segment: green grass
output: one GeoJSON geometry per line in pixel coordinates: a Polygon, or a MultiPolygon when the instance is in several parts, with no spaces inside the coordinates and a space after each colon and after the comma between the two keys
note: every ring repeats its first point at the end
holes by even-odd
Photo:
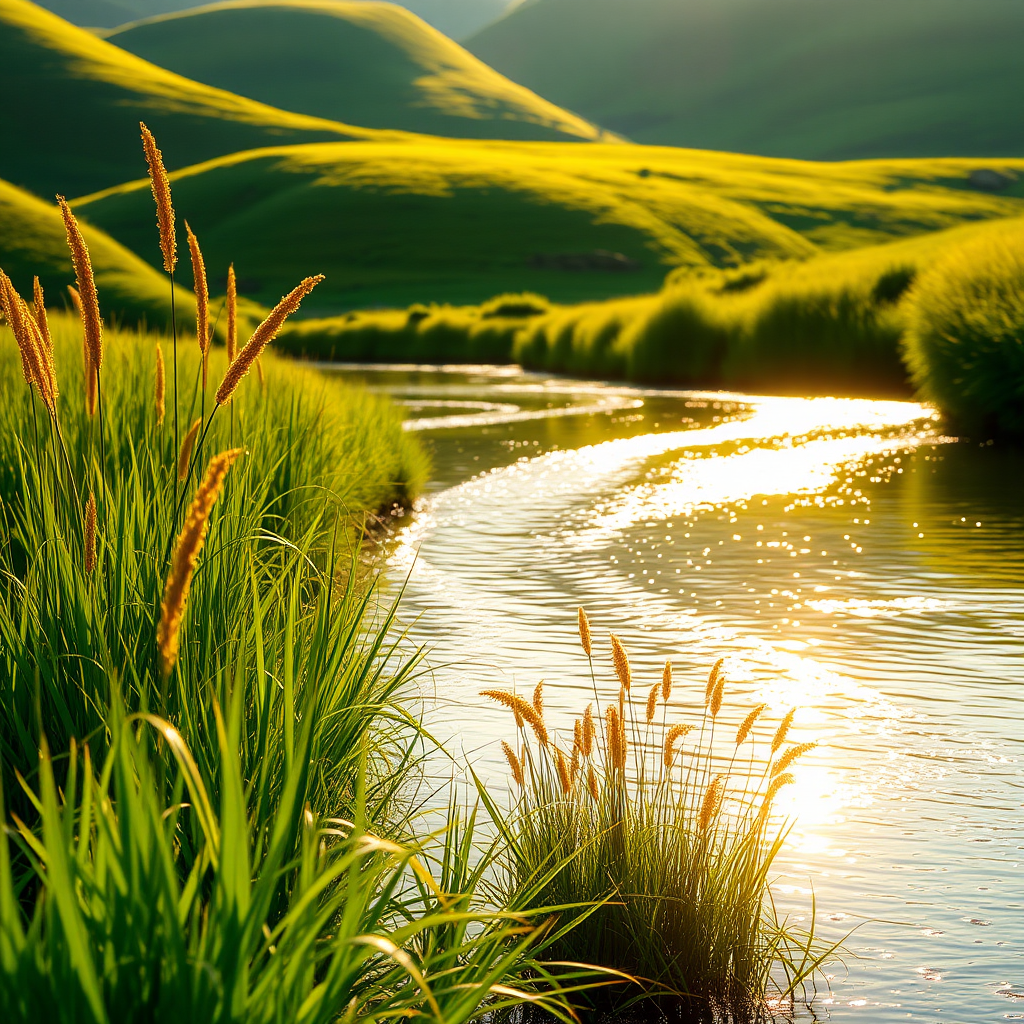
{"type": "Polygon", "coordinates": [[[259,145],[370,137],[373,133],[317,118],[285,112],[186,79],[142,60],[24,0],[0,0],[0,93],[12,100],[0,106],[0,177],[48,199],[58,192],[70,197],[117,184],[146,172],[138,142],[138,121],[145,120],[165,148],[167,164],[172,168],[259,145]]]}
{"type": "MultiPolygon", "coordinates": [[[[328,276],[304,312],[321,317],[355,307],[402,306],[417,302],[472,304],[505,291],[536,291],[558,302],[577,302],[655,290],[675,267],[704,271],[767,259],[804,259],[820,253],[937,231],[965,222],[1020,214],[1024,200],[970,189],[969,176],[979,163],[963,160],[820,164],[623,145],[495,142],[408,138],[401,141],[293,146],[235,154],[192,167],[172,176],[178,202],[202,240],[210,266],[224,266],[232,257],[251,298],[270,304],[291,285],[297,267],[317,268],[328,276]],[[564,254],[592,254],[599,249],[620,253],[634,261],[636,270],[562,269],[551,261],[564,254]]],[[[159,259],[149,223],[147,183],[139,180],[79,200],[76,209],[123,244],[154,263],[159,259]]],[[[1024,161],[1003,161],[1001,168],[1024,171],[1024,161]]]]}
{"type": "MultiPolygon", "coordinates": [[[[632,689],[627,655],[613,638],[614,690],[597,679],[592,654],[608,648],[595,640],[587,653],[594,682],[593,701],[576,717],[572,740],[546,730],[540,686],[532,701],[510,707],[520,731],[505,749],[513,779],[511,809],[493,810],[507,845],[506,903],[515,908],[588,905],[586,921],[559,934],[552,946],[553,954],[570,961],[604,964],[640,982],[606,986],[590,994],[592,1008],[611,1013],[643,998],[646,1010],[685,1020],[759,1020],[767,996],[785,998],[806,981],[831,950],[817,949],[812,930],[801,936],[777,918],[769,884],[772,866],[786,835],[772,804],[778,791],[795,780],[786,770],[814,745],[785,743],[792,712],[780,722],[766,722],[765,707],[733,709],[723,697],[727,687],[720,661],[699,693],[673,682],[669,664],[663,680],[638,692],[632,689]]],[[[511,705],[515,698],[486,690],[484,694],[511,705]]]]}
{"type": "MultiPolygon", "coordinates": [[[[75,280],[66,242],[64,225],[57,207],[0,180],[0,266],[23,294],[31,294],[33,274],[39,276],[49,303],[56,309],[71,308],[66,286],[75,280]]],[[[91,253],[98,286],[104,295],[106,313],[122,322],[135,323],[145,321],[159,329],[170,325],[170,306],[166,278],[141,259],[98,229],[85,224],[84,229],[91,253]]],[[[186,286],[177,291],[177,313],[181,323],[194,322],[195,312],[194,298],[186,286]]]]}
{"type": "Polygon", "coordinates": [[[927,0],[638,0],[538,0],[514,8],[509,15],[465,41],[468,48],[497,70],[548,99],[639,142],[813,159],[1024,155],[1024,123],[1008,99],[1024,90],[1024,72],[1016,45],[1024,30],[1024,10],[1016,0],[927,0]]]}
{"type": "Polygon", "coordinates": [[[600,130],[503,77],[403,8],[392,4],[320,0],[231,0],[122,26],[104,37],[120,48],[188,78],[287,110],[371,128],[395,129],[454,137],[587,141],[601,137],[600,130]]]}
{"type": "Polygon", "coordinates": [[[1024,223],[1016,220],[997,233],[992,231],[953,251],[920,276],[910,295],[909,328],[905,340],[905,353],[914,380],[922,394],[944,410],[957,427],[979,437],[998,436],[1024,442],[1024,223]]]}

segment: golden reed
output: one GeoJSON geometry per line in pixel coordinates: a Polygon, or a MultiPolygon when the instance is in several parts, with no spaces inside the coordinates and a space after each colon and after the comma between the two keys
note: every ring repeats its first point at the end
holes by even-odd
{"type": "Polygon", "coordinates": [[[197,418],[193,423],[183,439],[178,457],[177,470],[178,481],[184,481],[187,477],[194,444],[203,420],[197,418]]]}
{"type": "Polygon", "coordinates": [[[573,782],[569,767],[561,750],[556,750],[556,766],[563,794],[568,795],[572,792],[573,786],[573,782]]]}
{"type": "Polygon", "coordinates": [[[53,344],[51,336],[45,307],[44,294],[38,276],[33,276],[33,311],[35,319],[47,349],[53,355],[53,344]]]}
{"type": "Polygon", "coordinates": [[[481,695],[494,700],[513,711],[516,716],[517,723],[521,729],[524,722],[530,724],[542,745],[548,745],[548,733],[543,721],[531,704],[519,695],[505,691],[495,690],[481,691],[481,695]]]}
{"type": "Polygon", "coordinates": [[[185,225],[193,272],[194,290],[196,301],[196,334],[202,361],[202,385],[204,392],[207,386],[207,375],[208,371],[207,360],[210,342],[209,323],[209,294],[205,262],[197,238],[186,220],[185,225]]]}
{"type": "Polygon", "coordinates": [[[740,746],[746,739],[749,735],[756,721],[765,710],[767,705],[762,703],[751,710],[741,723],[737,731],[735,742],[735,746],[740,746]]]}
{"type": "Polygon", "coordinates": [[[646,708],[646,723],[650,725],[655,716],[660,688],[660,683],[655,683],[652,687],[649,693],[646,708]]]}
{"type": "Polygon", "coordinates": [[[581,751],[584,757],[589,758],[592,753],[596,730],[593,717],[592,706],[589,702],[585,709],[583,718],[581,751]]]}
{"type": "Polygon", "coordinates": [[[86,504],[84,515],[84,566],[86,574],[92,574],[97,564],[96,553],[96,541],[97,509],[94,495],[91,491],[86,504]]]}
{"type": "Polygon", "coordinates": [[[578,626],[581,643],[584,650],[589,659],[592,655],[592,639],[588,616],[582,606],[578,608],[578,626]]]}
{"type": "Polygon", "coordinates": [[[599,790],[597,778],[595,771],[592,765],[588,768],[587,779],[587,786],[591,796],[596,802],[599,798],[599,790]]]}
{"type": "Polygon", "coordinates": [[[666,704],[669,700],[672,692],[673,679],[672,681],[672,666],[670,660],[666,660],[662,675],[662,699],[666,704]]]}
{"type": "Polygon", "coordinates": [[[249,340],[229,366],[215,396],[218,405],[223,405],[228,402],[242,379],[246,375],[265,347],[277,334],[287,317],[297,310],[302,300],[318,284],[324,279],[323,274],[305,279],[276,305],[267,317],[256,329],[249,340]]]}
{"type": "Polygon", "coordinates": [[[712,719],[716,718],[721,708],[724,695],[725,675],[720,673],[716,679],[716,683],[711,695],[709,707],[712,719]]]}
{"type": "Polygon", "coordinates": [[[227,278],[226,295],[226,353],[229,364],[234,361],[237,354],[237,285],[233,262],[229,267],[227,278]]]}
{"type": "Polygon", "coordinates": [[[102,320],[100,314],[98,298],[89,251],[76,219],[64,197],[58,195],[57,199],[65,225],[67,241],[71,253],[81,305],[81,317],[86,344],[89,350],[93,368],[98,373],[102,365],[102,320]]]}
{"type": "Polygon", "coordinates": [[[610,634],[613,663],[617,676],[622,687],[628,691],[631,685],[631,670],[626,652],[620,640],[614,634],[610,634]]]}
{"type": "Polygon", "coordinates": [[[161,346],[158,342],[155,347],[156,356],[155,375],[155,387],[154,392],[157,427],[161,426],[165,416],[165,367],[163,354],[161,346]]]}
{"type": "Polygon", "coordinates": [[[211,512],[227,473],[242,452],[241,447],[225,451],[212,457],[187,513],[173,551],[170,570],[165,585],[157,634],[157,646],[161,672],[165,679],[169,676],[178,660],[181,626],[197,561],[205,542],[211,512]]]}
{"type": "MultiPolygon", "coordinates": [[[[85,397],[85,406],[87,415],[91,417],[95,415],[96,408],[97,386],[96,374],[92,362],[88,343],[83,332],[83,366],[85,397]]],[[[82,316],[82,305],[81,298],[77,290],[71,284],[67,288],[73,307],[81,319],[82,316]]]]}
{"type": "Polygon", "coordinates": [[[817,746],[817,742],[807,742],[795,745],[790,748],[772,765],[771,774],[773,778],[784,772],[797,759],[817,746]]]}
{"type": "Polygon", "coordinates": [[[543,679],[535,687],[532,697],[532,704],[539,718],[543,721],[544,710],[543,699],[543,679]]]}
{"type": "Polygon", "coordinates": [[[708,679],[705,692],[705,706],[709,703],[717,683],[720,671],[725,658],[719,658],[713,666],[708,679]]]}
{"type": "Polygon", "coordinates": [[[709,827],[721,804],[724,793],[725,775],[717,775],[707,789],[702,804],[699,817],[698,825],[700,832],[707,832],[709,827]]]}
{"type": "Polygon", "coordinates": [[[771,751],[773,755],[780,749],[787,736],[795,715],[796,707],[789,711],[780,724],[772,740],[771,751]]]}
{"type": "Polygon", "coordinates": [[[501,745],[513,777],[518,786],[522,788],[524,785],[524,775],[522,765],[513,748],[507,742],[502,741],[501,745]]]}
{"type": "Polygon", "coordinates": [[[176,245],[173,209],[168,177],[164,165],[161,150],[157,147],[154,137],[144,123],[140,121],[140,127],[153,195],[157,212],[157,218],[164,269],[168,274],[173,275],[176,263],[176,245]]]}
{"type": "Polygon", "coordinates": [[[17,343],[22,362],[23,374],[28,385],[34,385],[51,415],[56,417],[56,400],[59,394],[52,355],[46,347],[36,322],[27,305],[8,277],[0,271],[0,289],[3,293],[3,311],[17,343]]]}
{"type": "Polygon", "coordinates": [[[690,725],[676,724],[670,728],[666,734],[663,752],[663,760],[666,768],[671,769],[674,763],[676,743],[687,735],[694,727],[690,725]]]}

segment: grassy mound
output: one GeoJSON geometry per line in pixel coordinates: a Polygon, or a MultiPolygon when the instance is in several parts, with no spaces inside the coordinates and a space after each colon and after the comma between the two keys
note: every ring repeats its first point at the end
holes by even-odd
{"type": "Polygon", "coordinates": [[[1016,221],[1000,232],[978,238],[951,253],[919,278],[911,296],[906,355],[915,381],[923,395],[945,411],[954,425],[979,436],[1002,436],[1024,441],[1024,222],[1016,221]]]}
{"type": "Polygon", "coordinates": [[[164,146],[170,168],[260,145],[364,137],[374,134],[320,119],[285,112],[186,79],[135,57],[25,0],[0,0],[0,93],[7,98],[0,106],[0,177],[46,197],[58,192],[70,197],[117,184],[146,172],[138,144],[138,121],[145,120],[164,146]]]}
{"type": "MultiPolygon", "coordinates": [[[[33,275],[38,275],[50,302],[58,309],[71,305],[65,287],[76,281],[67,247],[63,222],[57,207],[49,204],[10,184],[0,181],[0,265],[23,294],[31,293],[33,275]]],[[[166,277],[101,231],[86,224],[84,229],[91,253],[98,286],[104,297],[105,314],[123,323],[146,323],[159,328],[169,326],[170,308],[166,277]]],[[[194,298],[185,287],[178,290],[176,306],[180,323],[194,323],[195,309],[194,298]]]]}
{"type": "Polygon", "coordinates": [[[388,3],[341,0],[230,0],[126,25],[105,36],[115,45],[182,76],[287,110],[369,127],[396,129],[456,137],[590,141],[601,136],[600,130],[501,76],[404,8],[388,3]]]}
{"type": "Polygon", "coordinates": [[[788,0],[539,0],[519,6],[465,43],[469,49],[493,67],[557,103],[638,141],[815,159],[867,157],[1024,154],[1024,124],[1009,98],[1024,91],[1024,64],[1019,60],[1018,41],[1024,33],[1024,6],[1012,0],[788,0]]]}
{"type": "MultiPolygon", "coordinates": [[[[536,291],[564,303],[653,291],[675,266],[702,271],[764,259],[804,259],[820,252],[942,229],[964,221],[1014,215],[1024,209],[1022,199],[977,192],[965,187],[977,163],[956,160],[820,164],[622,145],[461,141],[404,137],[403,141],[284,147],[236,154],[187,169],[174,176],[175,193],[215,267],[244,252],[237,266],[246,295],[270,304],[291,284],[295,266],[317,266],[328,276],[309,309],[322,316],[357,307],[427,302],[476,303],[502,291],[536,291]]],[[[154,261],[147,183],[139,180],[81,200],[76,208],[129,248],[154,261]]],[[[1024,161],[1004,161],[1006,173],[1024,170],[1024,161]]]]}

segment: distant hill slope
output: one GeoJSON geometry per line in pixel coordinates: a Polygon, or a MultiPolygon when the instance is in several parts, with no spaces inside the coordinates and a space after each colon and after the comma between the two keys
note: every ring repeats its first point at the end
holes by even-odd
{"type": "MultiPolygon", "coordinates": [[[[128,22],[192,8],[199,5],[186,0],[46,0],[40,5],[77,25],[98,28],[113,28],[128,22]]],[[[478,31],[501,16],[510,4],[510,0],[406,0],[401,5],[452,39],[460,40],[478,31]]]]}
{"type": "MultiPolygon", "coordinates": [[[[70,306],[66,286],[75,282],[62,219],[55,204],[47,203],[4,181],[0,181],[0,265],[24,296],[31,296],[32,275],[38,274],[45,291],[47,306],[58,310],[70,306]]],[[[166,277],[99,229],[84,221],[82,227],[90,249],[103,315],[108,318],[115,316],[122,322],[137,322],[144,319],[152,326],[165,327],[170,319],[169,295],[166,277]]],[[[179,289],[177,315],[183,322],[194,316],[194,300],[186,288],[179,289]]]]}
{"type": "Polygon", "coordinates": [[[107,35],[109,42],[183,76],[294,112],[370,127],[472,138],[593,140],[602,134],[597,128],[503,77],[401,6],[364,0],[231,0],[130,24],[107,35]]]}
{"type": "Polygon", "coordinates": [[[276,109],[189,80],[151,64],[104,41],[25,0],[0,0],[0,177],[47,197],[59,192],[73,196],[136,178],[145,171],[137,122],[144,118],[157,137],[169,167],[181,166],[254,146],[318,140],[373,137],[374,133],[276,109]]]}
{"type": "Polygon", "coordinates": [[[891,156],[1024,155],[1024,4],[1018,0],[532,0],[466,41],[467,48],[499,71],[550,100],[640,142],[814,159],[838,159],[891,156]]]}
{"type": "MultiPolygon", "coordinates": [[[[1024,207],[1024,161],[992,162],[985,171],[1008,186],[1002,195],[980,191],[969,184],[978,163],[951,160],[822,164],[624,145],[429,140],[309,145],[237,153],[174,174],[175,205],[197,230],[214,277],[234,259],[245,295],[269,305],[304,273],[323,272],[328,278],[303,309],[312,316],[377,305],[404,305],[416,301],[475,302],[504,291],[530,288],[561,302],[652,291],[674,267],[734,266],[761,259],[804,258],[823,250],[849,248],[940,229],[966,221],[1019,214],[1024,207]]],[[[82,199],[76,208],[124,244],[154,261],[151,200],[144,180],[82,199]]]]}

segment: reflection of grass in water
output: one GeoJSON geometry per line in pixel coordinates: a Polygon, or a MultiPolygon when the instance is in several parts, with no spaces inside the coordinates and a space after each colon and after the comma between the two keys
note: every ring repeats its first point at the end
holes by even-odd
{"type": "MultiPolygon", "coordinates": [[[[668,662],[662,678],[636,699],[626,650],[613,635],[610,648],[618,684],[617,698],[600,692],[595,678],[595,700],[575,722],[571,743],[546,728],[541,685],[530,702],[514,694],[491,690],[484,694],[509,707],[521,728],[517,748],[502,744],[519,794],[503,832],[510,848],[506,898],[512,907],[550,907],[580,903],[582,923],[556,931],[553,949],[559,958],[605,965],[638,978],[640,987],[623,984],[595,992],[591,998],[600,1009],[614,1009],[644,998],[666,1010],[682,1008],[700,1018],[711,1009],[730,1009],[740,1020],[753,1015],[773,988],[772,971],[781,969],[785,997],[814,973],[825,952],[775,918],[767,877],[786,834],[770,813],[776,793],[794,779],[787,769],[815,744],[784,745],[794,712],[770,730],[755,753],[756,731],[766,705],[753,708],[736,729],[721,722],[726,681],[719,661],[707,683],[700,712],[690,722],[670,723],[667,712],[674,686],[668,662]]],[[[580,609],[581,638],[593,671],[593,644],[588,619],[580,609]]]]}

